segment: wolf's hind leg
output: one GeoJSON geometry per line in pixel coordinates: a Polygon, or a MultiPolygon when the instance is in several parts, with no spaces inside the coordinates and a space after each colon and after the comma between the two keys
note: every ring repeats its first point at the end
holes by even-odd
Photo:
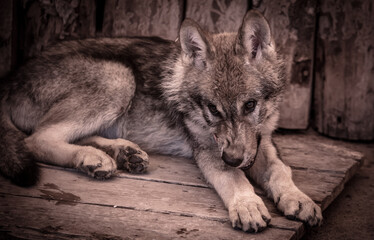
{"type": "MultiPolygon", "coordinates": [[[[110,61],[95,61],[78,57],[78,60],[74,58],[62,60],[59,67],[54,69],[59,75],[50,85],[45,78],[43,85],[35,87],[39,96],[34,96],[39,104],[45,106],[40,114],[41,116],[32,128],[32,135],[25,139],[26,146],[31,154],[39,161],[66,167],[74,167],[96,178],[108,178],[116,171],[117,167],[116,161],[104,152],[91,146],[82,146],[71,144],[76,141],[95,134],[101,130],[109,127],[127,112],[135,92],[135,81],[131,70],[122,64],[110,61]],[[67,71],[59,71],[63,68],[67,71]],[[76,63],[80,64],[78,69],[76,63]],[[53,96],[58,93],[58,97],[53,96]]],[[[23,118],[28,118],[27,113],[23,118]]],[[[14,106],[15,109],[20,106],[14,106]]]]}
{"type": "Polygon", "coordinates": [[[102,179],[108,178],[117,170],[116,162],[108,155],[102,151],[93,147],[87,146],[82,146],[71,144],[69,142],[73,135],[77,134],[77,125],[65,122],[52,125],[45,126],[37,131],[29,137],[25,139],[26,146],[35,157],[40,161],[47,163],[65,167],[76,168],[95,178],[102,179]]]}
{"type": "Polygon", "coordinates": [[[138,145],[130,141],[123,139],[109,139],[98,136],[93,136],[91,137],[85,138],[77,142],[77,144],[87,146],[91,146],[99,149],[103,151],[110,156],[116,161],[118,169],[122,169],[127,171],[131,173],[145,173],[149,164],[148,156],[146,152],[140,149],[138,145]]]}

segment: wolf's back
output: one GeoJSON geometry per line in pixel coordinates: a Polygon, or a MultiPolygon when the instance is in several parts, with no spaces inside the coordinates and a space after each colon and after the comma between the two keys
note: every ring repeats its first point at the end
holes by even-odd
{"type": "Polygon", "coordinates": [[[37,182],[39,175],[39,170],[36,163],[31,154],[27,150],[24,139],[28,136],[17,129],[12,122],[5,103],[5,97],[2,97],[1,101],[0,112],[0,172],[3,176],[8,178],[14,183],[21,186],[29,186],[34,184],[37,182]]]}

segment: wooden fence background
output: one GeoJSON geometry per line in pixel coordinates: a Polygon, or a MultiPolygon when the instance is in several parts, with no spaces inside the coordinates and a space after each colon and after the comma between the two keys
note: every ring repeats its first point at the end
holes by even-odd
{"type": "Polygon", "coordinates": [[[33,56],[44,49],[47,45],[59,40],[93,37],[144,36],[154,35],[173,40],[177,37],[180,25],[184,18],[192,18],[210,32],[237,31],[247,10],[256,8],[263,13],[269,21],[277,46],[285,58],[289,84],[281,109],[280,127],[288,129],[305,129],[311,126],[321,133],[334,137],[355,140],[374,140],[374,3],[370,0],[345,1],[341,0],[326,0],[322,1],[312,0],[197,0],[14,0],[2,0],[0,4],[0,78],[18,66],[27,58],[33,56]]]}

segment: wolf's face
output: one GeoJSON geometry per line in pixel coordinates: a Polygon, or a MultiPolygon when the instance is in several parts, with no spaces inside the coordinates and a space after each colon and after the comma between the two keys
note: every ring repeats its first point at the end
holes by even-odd
{"type": "Polygon", "coordinates": [[[238,34],[223,34],[211,35],[203,32],[197,24],[190,20],[186,20],[182,25],[180,33],[180,41],[182,50],[183,82],[178,84],[178,95],[183,97],[178,98],[180,110],[185,112],[187,116],[186,124],[190,131],[195,135],[208,137],[221,156],[224,162],[231,166],[241,168],[248,168],[253,164],[262,135],[267,134],[274,130],[278,117],[277,107],[279,100],[279,94],[284,84],[280,71],[282,65],[277,57],[267,21],[259,13],[251,12],[245,16],[238,34]]]}

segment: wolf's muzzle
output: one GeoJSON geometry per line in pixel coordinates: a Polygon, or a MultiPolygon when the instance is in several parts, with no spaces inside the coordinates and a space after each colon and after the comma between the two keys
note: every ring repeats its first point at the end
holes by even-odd
{"type": "Polygon", "coordinates": [[[243,159],[239,158],[236,158],[232,156],[224,151],[223,150],[222,157],[223,161],[228,165],[233,167],[237,167],[242,163],[243,159]]]}

